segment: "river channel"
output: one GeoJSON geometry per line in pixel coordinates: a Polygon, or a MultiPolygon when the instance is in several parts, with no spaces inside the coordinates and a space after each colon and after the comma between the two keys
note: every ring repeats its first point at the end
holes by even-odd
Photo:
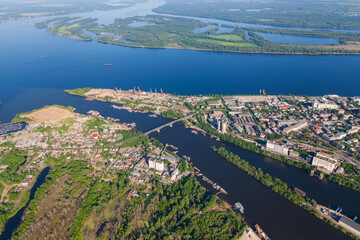
{"type": "MultiPolygon", "coordinates": [[[[358,205],[360,193],[338,186],[333,183],[319,180],[309,176],[303,171],[284,164],[270,158],[235,147],[230,144],[226,144],[201,134],[194,134],[188,129],[179,124],[172,128],[163,129],[160,135],[153,135],[162,142],[172,144],[179,147],[179,155],[186,155],[191,157],[191,161],[208,177],[219,184],[228,191],[229,195],[221,195],[222,198],[230,203],[240,201],[245,208],[245,217],[250,225],[256,223],[260,224],[272,239],[286,240],[291,239],[348,239],[341,232],[303,210],[261,184],[230,163],[221,158],[209,148],[214,145],[224,146],[257,167],[261,167],[263,171],[279,178],[291,186],[300,187],[321,204],[334,206],[338,204],[343,206],[344,210],[351,214],[359,211],[358,205]]],[[[146,114],[129,112],[112,108],[112,104],[94,101],[90,102],[83,98],[65,94],[62,90],[47,89],[34,89],[31,94],[22,96],[22,101],[31,103],[26,105],[31,108],[37,108],[49,104],[70,105],[76,107],[76,112],[85,113],[90,110],[97,110],[104,116],[119,118],[121,122],[135,122],[137,130],[146,131],[169,121],[161,117],[151,118],[146,114]],[[39,96],[30,101],[33,94],[39,96]]]]}
{"type": "MultiPolygon", "coordinates": [[[[28,111],[48,105],[56,104],[75,107],[79,113],[85,113],[89,110],[98,110],[102,115],[118,118],[123,122],[135,122],[138,130],[145,131],[168,121],[160,117],[152,118],[145,114],[128,112],[111,108],[111,104],[99,102],[89,102],[81,98],[65,94],[63,90],[68,88],[87,87],[117,88],[128,89],[138,86],[144,90],[163,88],[164,92],[180,94],[206,94],[210,93],[233,94],[257,94],[260,88],[272,94],[321,95],[331,93],[350,96],[359,94],[360,56],[288,56],[221,53],[166,49],[154,49],[130,48],[96,43],[96,41],[84,42],[51,35],[32,26],[40,19],[30,19],[0,24],[0,87],[0,122],[9,122],[17,113],[28,111]],[[113,63],[112,67],[105,67],[103,63],[113,63]]],[[[348,239],[342,233],[276,194],[212,152],[210,145],[224,145],[202,134],[195,135],[181,125],[171,129],[165,129],[157,137],[160,141],[178,146],[180,155],[190,156],[195,166],[199,167],[205,175],[225,188],[230,194],[223,197],[230,203],[239,201],[245,206],[245,216],[249,224],[258,223],[272,239],[286,240],[291,239],[348,239]]],[[[225,144],[228,149],[238,154],[255,166],[284,181],[289,185],[299,187],[321,204],[332,207],[341,206],[349,216],[360,215],[359,202],[360,193],[338,186],[333,183],[312,178],[302,171],[266,157],[225,144]]],[[[132,13],[124,11],[124,17],[140,14],[135,8],[131,8],[132,13]]],[[[8,222],[7,233],[11,230],[12,222],[8,222]]],[[[148,14],[148,9],[143,9],[143,14],[148,14]]]]}
{"type": "Polygon", "coordinates": [[[26,209],[29,205],[30,201],[34,199],[35,194],[37,190],[44,182],[50,170],[50,167],[46,167],[48,168],[43,169],[41,173],[39,175],[35,183],[31,189],[29,199],[25,206],[20,209],[14,216],[9,219],[4,227],[4,231],[0,234],[0,239],[5,240],[10,240],[13,233],[21,223],[21,219],[26,209]]]}

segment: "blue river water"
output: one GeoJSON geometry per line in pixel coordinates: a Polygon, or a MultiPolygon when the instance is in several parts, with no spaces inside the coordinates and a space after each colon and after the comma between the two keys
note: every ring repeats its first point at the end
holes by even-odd
{"type": "MultiPolygon", "coordinates": [[[[321,95],[331,93],[348,96],[359,95],[360,56],[302,56],[241,54],[183,50],[131,48],[98,43],[94,41],[80,41],[51,35],[42,30],[37,29],[32,25],[39,20],[33,19],[0,24],[0,107],[0,122],[9,122],[17,113],[52,104],[75,105],[78,111],[83,113],[90,108],[105,111],[110,108],[107,103],[91,103],[63,93],[64,89],[82,87],[120,88],[127,89],[137,86],[144,90],[155,89],[177,94],[256,94],[261,89],[265,89],[270,94],[321,95]],[[113,66],[103,66],[110,62],[113,66]]],[[[319,220],[309,215],[254,181],[212,153],[208,148],[215,143],[199,135],[193,135],[182,128],[178,128],[171,132],[157,137],[158,139],[180,146],[182,152],[192,157],[197,165],[209,176],[230,191],[229,201],[241,201],[247,209],[247,218],[250,223],[258,222],[275,239],[320,239],[322,235],[328,239],[343,239],[343,235],[319,220]],[[222,176],[217,173],[220,168],[222,173],[227,173],[222,176]],[[200,149],[193,149],[196,143],[200,149]],[[233,184],[234,179],[240,184],[233,184]],[[261,205],[265,200],[267,204],[261,205]]],[[[299,186],[324,204],[346,204],[348,213],[353,214],[360,211],[357,206],[352,207],[348,199],[358,199],[358,194],[330,184],[318,185],[325,191],[316,197],[315,183],[309,178],[303,179],[305,175],[294,170],[289,170],[287,165],[275,162],[266,167],[271,160],[261,158],[252,153],[240,152],[248,160],[255,159],[253,163],[295,186],[299,186]],[[336,194],[353,197],[344,199],[337,198],[336,194]]],[[[138,130],[147,130],[165,120],[146,118],[139,114],[122,114],[120,120],[126,122],[136,122],[138,130]]]]}
{"type": "Polygon", "coordinates": [[[4,103],[10,98],[16,96],[22,89],[35,88],[56,88],[61,89],[91,86],[96,87],[117,88],[128,89],[137,86],[145,90],[162,88],[166,92],[181,94],[256,94],[261,89],[265,89],[270,94],[288,94],[311,95],[335,94],[344,95],[359,95],[360,56],[341,55],[311,56],[242,54],[170,49],[151,49],[123,47],[89,41],[84,42],[57,36],[53,36],[42,30],[37,29],[32,25],[36,20],[30,20],[5,23],[0,25],[0,64],[1,68],[0,77],[0,101],[4,103]],[[112,67],[104,66],[103,63],[112,63],[112,67]]]}

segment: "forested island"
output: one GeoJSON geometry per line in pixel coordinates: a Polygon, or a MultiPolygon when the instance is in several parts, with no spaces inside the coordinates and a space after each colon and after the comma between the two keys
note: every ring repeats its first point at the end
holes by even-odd
{"type": "Polygon", "coordinates": [[[161,13],[222,19],[231,21],[282,27],[321,28],[326,29],[360,29],[360,15],[359,3],[355,1],[340,0],[336,1],[312,1],[300,0],[296,2],[289,0],[260,1],[262,0],[246,1],[218,0],[211,1],[203,0],[194,1],[192,0],[168,0],[165,4],[154,10],[156,12],[161,13]]]}
{"type": "Polygon", "coordinates": [[[64,17],[46,20],[35,25],[38,28],[45,29],[51,34],[63,36],[81,40],[92,40],[93,37],[89,35],[87,31],[94,33],[98,42],[132,47],[167,48],[217,51],[247,53],[295,54],[356,54],[360,53],[360,33],[305,30],[291,30],[271,29],[231,26],[201,22],[201,21],[183,18],[160,16],[135,17],[122,19],[116,19],[114,23],[109,25],[100,25],[96,23],[96,19],[80,19],[64,17]],[[308,37],[322,39],[334,39],[340,44],[316,45],[287,44],[268,41],[265,37],[261,36],[261,32],[281,34],[283,36],[295,36],[308,37]]]}

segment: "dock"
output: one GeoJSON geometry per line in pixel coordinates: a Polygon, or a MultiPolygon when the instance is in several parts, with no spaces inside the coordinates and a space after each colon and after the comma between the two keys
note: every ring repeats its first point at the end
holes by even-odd
{"type": "Polygon", "coordinates": [[[27,125],[27,123],[23,122],[18,122],[16,123],[8,123],[0,124],[0,136],[16,132],[23,130],[27,125]]]}

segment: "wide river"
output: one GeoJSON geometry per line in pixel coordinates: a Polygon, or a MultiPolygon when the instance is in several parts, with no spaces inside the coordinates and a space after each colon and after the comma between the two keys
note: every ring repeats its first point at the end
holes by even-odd
{"type": "MultiPolygon", "coordinates": [[[[343,95],[359,95],[360,56],[295,56],[239,54],[181,50],[132,48],[101,44],[94,41],[84,42],[51,35],[42,30],[36,29],[32,24],[40,20],[33,19],[0,24],[0,102],[0,121],[8,123],[17,113],[52,104],[72,105],[82,114],[91,109],[100,111],[101,115],[116,117],[125,122],[136,122],[138,130],[144,131],[168,121],[162,118],[151,118],[144,114],[134,113],[112,109],[108,103],[88,102],[79,97],[70,96],[64,93],[63,89],[90,86],[95,87],[128,89],[138,85],[143,90],[155,89],[178,94],[207,94],[211,93],[234,94],[256,94],[261,88],[272,94],[286,94],[317,95],[332,93],[343,95]],[[103,63],[113,63],[111,67],[105,67],[103,63]]],[[[347,239],[342,233],[272,192],[211,151],[210,146],[223,144],[201,135],[196,135],[180,126],[173,129],[164,130],[157,138],[163,142],[178,145],[180,155],[186,154],[209,177],[225,188],[230,193],[224,198],[230,202],[240,201],[245,207],[245,216],[249,224],[259,223],[272,239],[347,239]]],[[[360,215],[360,194],[329,182],[312,178],[300,170],[288,166],[272,159],[240,149],[230,145],[224,145],[230,150],[235,152],[252,164],[294,186],[301,188],[320,203],[332,207],[341,206],[349,216],[360,215]]],[[[136,14],[136,8],[132,8],[132,13],[125,16],[136,14]]],[[[141,8],[144,14],[148,13],[147,9],[141,8]]]]}

